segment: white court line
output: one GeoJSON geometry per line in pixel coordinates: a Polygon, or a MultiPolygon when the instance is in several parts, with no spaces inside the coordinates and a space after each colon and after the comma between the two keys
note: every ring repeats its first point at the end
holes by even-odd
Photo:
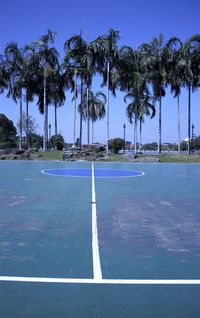
{"type": "Polygon", "coordinates": [[[75,284],[97,284],[118,285],[200,285],[200,279],[145,279],[92,279],[70,278],[59,278],[37,277],[27,277],[7,276],[0,276],[0,283],[1,281],[10,282],[19,282],[42,283],[52,283],[75,284]]]}
{"type": "Polygon", "coordinates": [[[100,260],[99,251],[98,236],[97,221],[96,202],[95,186],[94,171],[94,166],[92,162],[92,244],[93,264],[93,271],[94,279],[97,280],[102,280],[102,274],[100,260]]]}

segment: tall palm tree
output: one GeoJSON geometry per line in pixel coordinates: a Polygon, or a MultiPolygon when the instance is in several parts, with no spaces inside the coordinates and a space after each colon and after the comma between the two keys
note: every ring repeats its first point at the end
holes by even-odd
{"type": "Polygon", "coordinates": [[[181,58],[180,56],[179,66],[181,79],[183,83],[188,89],[188,154],[192,153],[191,152],[191,90],[193,90],[199,86],[200,84],[200,79],[199,81],[200,75],[199,59],[200,51],[200,34],[196,34],[198,35],[194,35],[187,40],[183,46],[181,52],[180,51],[181,58]]]}
{"type": "MultiPolygon", "coordinates": [[[[75,35],[66,41],[64,46],[65,50],[65,54],[64,63],[67,69],[74,69],[74,99],[73,97],[74,103],[74,143],[75,145],[76,133],[76,103],[78,91],[77,86],[77,79],[79,78],[81,81],[81,100],[83,100],[83,86],[85,82],[88,93],[92,81],[92,77],[95,72],[95,63],[94,56],[91,45],[84,40],[81,35],[75,35]]],[[[82,144],[82,112],[80,112],[80,148],[82,144]]],[[[88,126],[88,145],[89,143],[89,116],[87,120],[88,126]]]]}
{"type": "MultiPolygon", "coordinates": [[[[63,106],[65,101],[65,96],[66,80],[65,76],[61,71],[59,67],[55,71],[50,73],[46,80],[46,105],[48,109],[50,105],[54,105],[54,114],[55,130],[55,134],[59,133],[58,132],[57,117],[57,111],[58,107],[63,106]]],[[[41,79],[40,83],[42,83],[42,84],[39,88],[38,93],[38,99],[37,104],[39,108],[40,113],[44,115],[44,104],[43,91],[43,87],[42,78],[41,79]]]]}
{"type": "Polygon", "coordinates": [[[182,82],[181,82],[179,65],[180,55],[181,50],[183,45],[180,39],[176,37],[171,37],[166,44],[166,46],[168,49],[168,82],[171,86],[171,90],[174,94],[174,98],[178,97],[177,98],[177,102],[178,122],[178,126],[177,124],[178,130],[178,151],[180,152],[181,137],[180,132],[180,98],[182,82]]]}
{"type": "Polygon", "coordinates": [[[94,142],[94,123],[98,120],[100,120],[104,118],[106,113],[105,107],[106,101],[106,96],[102,92],[98,92],[95,94],[91,91],[88,92],[86,91],[83,97],[83,100],[81,104],[80,102],[79,108],[79,112],[82,112],[82,116],[84,120],[91,119],[92,123],[92,137],[91,135],[92,145],[94,142]],[[88,106],[89,104],[89,108],[88,110],[88,106]]]}
{"type": "Polygon", "coordinates": [[[0,93],[1,95],[4,91],[4,90],[8,88],[9,75],[6,71],[5,66],[4,62],[5,63],[4,57],[1,53],[0,56],[0,93]]]}
{"type": "Polygon", "coordinates": [[[115,91],[116,85],[114,73],[116,69],[118,61],[118,51],[117,40],[118,42],[120,36],[118,31],[111,29],[110,28],[107,35],[99,36],[96,40],[92,42],[92,44],[95,54],[97,65],[97,70],[103,77],[103,81],[102,85],[106,85],[107,87],[107,102],[106,106],[107,124],[107,136],[106,151],[108,155],[109,133],[109,107],[110,109],[109,100],[109,90],[110,92],[110,89],[115,96],[115,91]]]}
{"type": "Polygon", "coordinates": [[[151,118],[151,119],[154,118],[155,114],[156,114],[156,110],[155,106],[153,102],[153,100],[150,93],[148,89],[146,89],[143,97],[141,101],[140,110],[139,108],[139,113],[140,131],[139,147],[139,151],[141,150],[142,140],[142,125],[144,122],[144,117],[147,116],[151,118]]]}
{"type": "Polygon", "coordinates": [[[127,116],[130,123],[133,123],[133,117],[134,119],[134,147],[135,155],[137,152],[137,139],[138,141],[137,134],[137,125],[139,119],[140,121],[140,145],[141,143],[141,126],[143,118],[144,120],[144,115],[151,116],[152,119],[155,115],[155,109],[151,101],[150,93],[149,93],[148,89],[144,90],[142,89],[139,91],[135,91],[133,88],[129,93],[125,95],[124,100],[125,104],[129,100],[131,100],[127,107],[127,116]]]}
{"type": "Polygon", "coordinates": [[[58,132],[57,117],[57,108],[63,105],[64,105],[65,99],[66,99],[65,94],[65,90],[66,84],[65,80],[65,75],[58,69],[58,70],[51,74],[49,84],[50,88],[49,91],[49,95],[50,103],[54,105],[54,110],[55,110],[54,114],[55,124],[55,134],[56,136],[58,132]]]}
{"type": "Polygon", "coordinates": [[[29,141],[29,102],[32,102],[34,97],[37,93],[38,88],[37,67],[37,59],[35,58],[35,54],[34,49],[32,46],[26,45],[23,50],[23,66],[22,73],[23,87],[25,90],[26,110],[26,149],[28,149],[29,141]]]}
{"type": "Polygon", "coordinates": [[[22,91],[24,86],[23,77],[24,66],[23,49],[19,48],[16,42],[10,42],[6,47],[4,52],[5,58],[4,66],[7,74],[8,74],[9,78],[8,83],[8,92],[7,97],[11,96],[16,103],[19,99],[20,107],[20,133],[19,131],[20,139],[20,143],[19,147],[21,150],[22,146],[22,91]]]}
{"type": "Polygon", "coordinates": [[[7,75],[7,83],[9,82],[8,98],[11,95],[16,103],[19,98],[20,102],[20,150],[22,146],[22,100],[23,102],[22,94],[24,89],[26,93],[26,148],[28,148],[28,102],[33,100],[33,97],[36,91],[37,82],[36,73],[35,61],[32,57],[33,53],[31,48],[27,46],[23,48],[18,48],[18,44],[14,42],[7,45],[5,49],[5,53],[6,59],[4,64],[5,68],[5,71],[7,75]]]}
{"type": "Polygon", "coordinates": [[[43,150],[45,151],[47,150],[48,132],[48,106],[46,102],[47,96],[46,97],[47,84],[47,80],[51,73],[57,70],[59,65],[59,63],[58,59],[59,55],[56,49],[50,45],[54,43],[56,33],[48,29],[48,30],[47,34],[43,35],[39,40],[33,43],[34,48],[37,55],[36,55],[38,66],[38,76],[43,78],[43,94],[44,116],[44,125],[43,146],[43,150]]]}
{"type": "Polygon", "coordinates": [[[131,101],[127,108],[127,114],[129,120],[132,124],[134,116],[134,140],[135,154],[137,150],[137,123],[140,119],[140,145],[141,143],[141,137],[142,121],[145,115],[150,115],[152,114],[151,119],[155,113],[155,109],[151,103],[152,97],[151,99],[150,93],[147,87],[147,82],[142,65],[142,61],[140,52],[138,50],[134,50],[130,47],[124,46],[120,50],[120,55],[118,67],[117,72],[117,79],[118,87],[123,91],[127,92],[124,98],[125,103],[129,100],[131,101]]]}
{"type": "Polygon", "coordinates": [[[163,37],[164,36],[160,35],[152,40],[152,41],[146,44],[142,44],[139,49],[142,57],[143,64],[148,80],[151,84],[153,88],[155,99],[159,101],[159,118],[158,139],[158,153],[161,153],[161,140],[162,118],[162,99],[165,95],[165,89],[167,82],[167,64],[168,50],[164,44],[163,37]]]}

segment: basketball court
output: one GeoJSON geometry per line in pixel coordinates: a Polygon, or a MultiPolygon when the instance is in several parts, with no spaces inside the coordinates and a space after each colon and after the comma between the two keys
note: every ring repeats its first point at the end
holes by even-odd
{"type": "Polygon", "coordinates": [[[158,164],[55,162],[7,162],[0,162],[1,179],[0,236],[0,316],[8,318],[41,317],[121,317],[155,318],[200,317],[200,216],[199,211],[200,201],[199,190],[200,170],[198,164],[158,164]]]}

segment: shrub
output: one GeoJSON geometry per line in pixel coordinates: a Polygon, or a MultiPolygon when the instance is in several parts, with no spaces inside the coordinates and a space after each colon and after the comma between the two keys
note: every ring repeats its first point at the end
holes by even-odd
{"type": "Polygon", "coordinates": [[[118,153],[119,150],[123,149],[124,145],[124,140],[120,138],[117,138],[109,140],[109,148],[112,152],[117,153],[118,153]]]}
{"type": "Polygon", "coordinates": [[[62,135],[61,134],[57,134],[57,135],[52,136],[50,140],[50,147],[52,147],[58,150],[63,150],[64,146],[64,139],[62,135]]]}
{"type": "Polygon", "coordinates": [[[42,136],[39,135],[34,133],[30,133],[29,136],[29,143],[31,148],[42,148],[43,144],[43,140],[42,136]]]}
{"type": "Polygon", "coordinates": [[[12,121],[7,118],[4,114],[0,114],[0,148],[5,149],[9,148],[13,148],[17,146],[16,137],[17,132],[15,127],[12,121]]]}

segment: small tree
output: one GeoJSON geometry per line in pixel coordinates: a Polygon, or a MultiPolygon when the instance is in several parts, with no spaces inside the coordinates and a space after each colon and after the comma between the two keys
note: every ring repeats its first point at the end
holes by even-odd
{"type": "MultiPolygon", "coordinates": [[[[26,113],[24,112],[23,111],[22,116],[21,122],[23,135],[26,135],[27,129],[27,123],[28,125],[28,132],[31,133],[35,134],[38,127],[38,125],[33,117],[34,116],[28,115],[28,123],[27,120],[26,113]]],[[[20,117],[17,123],[17,127],[19,131],[20,130],[20,117]]]]}
{"type": "Polygon", "coordinates": [[[119,150],[123,149],[124,145],[124,140],[120,138],[117,138],[109,140],[109,148],[112,152],[117,153],[118,153],[119,150]]]}
{"type": "Polygon", "coordinates": [[[191,143],[192,144],[192,148],[193,152],[195,150],[200,150],[200,136],[199,136],[195,138],[194,138],[191,143]]]}
{"type": "Polygon", "coordinates": [[[182,151],[187,151],[188,149],[188,143],[186,141],[182,141],[180,145],[181,152],[182,151]]]}
{"type": "Polygon", "coordinates": [[[4,149],[7,148],[13,148],[17,146],[17,141],[16,137],[17,131],[12,121],[7,118],[4,114],[0,114],[0,148],[4,149]]]}
{"type": "Polygon", "coordinates": [[[64,139],[62,135],[61,134],[57,134],[57,135],[52,136],[50,140],[50,146],[51,146],[56,149],[59,150],[63,150],[64,146],[64,139]]]}
{"type": "Polygon", "coordinates": [[[147,151],[156,151],[158,146],[157,143],[158,142],[154,142],[152,143],[145,144],[142,146],[142,150],[147,151]]]}
{"type": "Polygon", "coordinates": [[[34,133],[30,133],[29,136],[29,143],[31,148],[42,148],[43,144],[43,137],[39,135],[34,133]]]}

